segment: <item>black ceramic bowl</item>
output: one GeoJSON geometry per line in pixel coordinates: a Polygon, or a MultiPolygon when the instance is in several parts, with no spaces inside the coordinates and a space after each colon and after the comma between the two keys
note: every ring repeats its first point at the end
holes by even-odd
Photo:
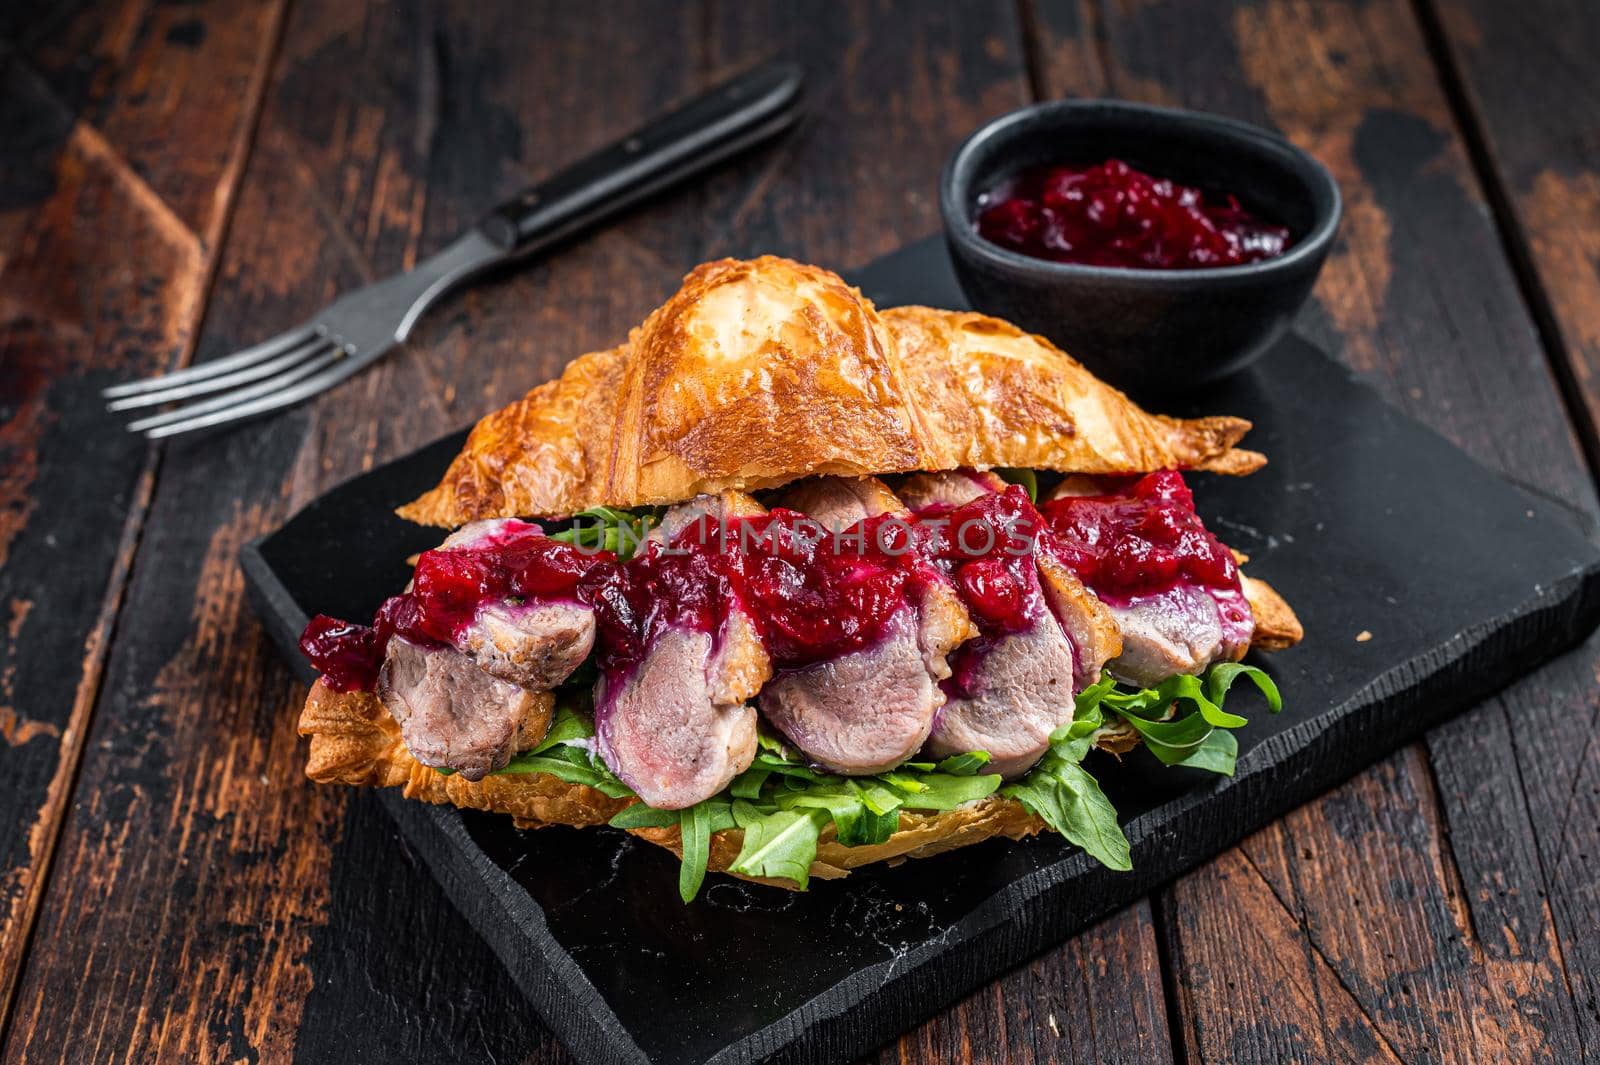
{"type": "Polygon", "coordinates": [[[1242,122],[1206,114],[1111,101],[1063,101],[1036,105],[999,117],[974,132],[949,160],[941,180],[941,208],[947,240],[961,285],[976,308],[1046,336],[1109,381],[1140,394],[1171,393],[1216,380],[1245,367],[1281,335],[1308,294],[1329,252],[1342,211],[1337,183],[1320,163],[1276,134],[1242,122]],[[979,195],[1025,168],[1044,163],[1097,163],[1113,156],[1145,171],[1217,193],[1230,193],[1256,215],[1291,229],[1292,244],[1284,256],[1247,265],[1187,270],[1128,269],[1056,263],[1012,252],[978,236],[975,223],[979,195]]]}

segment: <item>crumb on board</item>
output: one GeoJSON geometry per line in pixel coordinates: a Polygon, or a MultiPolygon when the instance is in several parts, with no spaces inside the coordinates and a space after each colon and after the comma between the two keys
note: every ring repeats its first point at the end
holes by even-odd
{"type": "Polygon", "coordinates": [[[1362,643],[1370,641],[1373,637],[1373,634],[1368,630],[1363,630],[1355,636],[1355,640],[1362,643]]]}
{"type": "Polygon", "coordinates": [[[1047,1022],[1053,1034],[1058,1038],[1060,1037],[1060,1031],[1053,1013],[1047,1014],[1047,1022]]]}

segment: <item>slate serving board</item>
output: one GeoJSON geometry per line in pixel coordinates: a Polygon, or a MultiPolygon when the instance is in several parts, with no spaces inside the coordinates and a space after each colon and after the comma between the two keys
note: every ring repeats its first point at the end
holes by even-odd
{"type": "MultiPolygon", "coordinates": [[[[1001,840],[893,868],[873,868],[799,895],[712,875],[699,901],[684,907],[676,896],[676,858],[610,829],[517,832],[506,818],[408,803],[389,790],[383,800],[450,896],[491,944],[549,1026],[583,1062],[837,1062],[879,1044],[1004,971],[1204,860],[1579,640],[1600,622],[1600,554],[1558,504],[1521,493],[1391,407],[1316,348],[1291,335],[1252,369],[1176,413],[1238,413],[1256,422],[1247,444],[1270,455],[1270,465],[1249,479],[1192,477],[1201,514],[1228,544],[1251,555],[1248,572],[1271,581],[1295,606],[1308,632],[1303,646],[1260,661],[1276,678],[1289,709],[1275,719],[1254,705],[1233,779],[1161,767],[1141,750],[1118,765],[1100,755],[1092,767],[1125,818],[1135,871],[1109,873],[1053,835],[1017,843],[1001,840]]],[[[252,599],[272,636],[300,676],[312,678],[294,643],[310,612],[364,619],[408,578],[404,558],[437,543],[438,532],[404,524],[390,512],[434,483],[465,438],[461,432],[337,487],[241,554],[252,599]]],[[[965,307],[940,240],[919,242],[852,275],[880,307],[910,302],[965,307]]]]}

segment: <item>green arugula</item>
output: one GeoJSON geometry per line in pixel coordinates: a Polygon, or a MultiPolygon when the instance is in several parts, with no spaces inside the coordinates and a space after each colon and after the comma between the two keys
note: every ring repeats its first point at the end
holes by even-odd
{"type": "Polygon", "coordinates": [[[732,807],[735,820],[744,833],[743,847],[729,870],[748,876],[780,878],[790,880],[803,890],[808,884],[811,865],[814,861],[820,833],[827,822],[827,815],[823,810],[802,808],[766,813],[747,800],[737,800],[732,807]]]}
{"type": "Polygon", "coordinates": [[[1018,484],[1024,487],[1031,502],[1037,503],[1039,490],[1036,472],[1030,468],[1007,468],[1003,467],[993,470],[1000,478],[1010,484],[1018,484]]]}
{"type": "Polygon", "coordinates": [[[1001,794],[1015,799],[1065,838],[1111,869],[1125,871],[1132,869],[1129,846],[1116,817],[1116,812],[1096,781],[1080,764],[1094,744],[1094,734],[1104,726],[1104,718],[1094,698],[1086,706],[1081,696],[1073,721],[1051,733],[1051,746],[1033,770],[1016,783],[1001,789],[1001,794]]]}
{"type": "MultiPolygon", "coordinates": [[[[1149,690],[1121,688],[1108,674],[1076,696],[1073,721],[1052,734],[1046,755],[1022,779],[1003,785],[1000,775],[982,772],[991,760],[986,752],[961,753],[936,762],[908,762],[876,776],[846,778],[818,770],[776,735],[762,729],[752,765],[717,796],[681,811],[656,810],[639,801],[624,808],[608,822],[619,829],[678,828],[681,836],[680,896],[690,902],[702,887],[709,862],[711,836],[734,827],[743,831],[742,847],[729,870],[747,876],[786,879],[805,889],[822,833],[830,823],[841,846],[881,845],[898,829],[901,811],[944,812],[998,793],[1015,800],[1072,843],[1113,870],[1131,869],[1129,845],[1108,798],[1082,764],[1098,738],[1118,720],[1137,731],[1154,756],[1165,764],[1233,774],[1238,747],[1230,730],[1246,722],[1222,706],[1237,678],[1249,678],[1274,713],[1281,709],[1281,698],[1271,679],[1259,669],[1234,663],[1215,664],[1203,677],[1176,676],[1149,690]]],[[[619,799],[634,796],[594,752],[592,713],[582,690],[563,687],[548,736],[532,750],[515,756],[500,774],[545,773],[619,799]]]]}
{"type": "Polygon", "coordinates": [[[619,561],[626,561],[634,556],[641,547],[648,532],[661,519],[658,507],[633,511],[601,506],[587,509],[573,516],[572,525],[569,529],[550,535],[550,539],[568,543],[587,550],[605,550],[616,554],[619,561]]]}
{"type": "Polygon", "coordinates": [[[1203,677],[1180,675],[1169,678],[1154,689],[1120,690],[1108,675],[1077,696],[1077,716],[1083,715],[1089,707],[1111,711],[1139,733],[1152,754],[1167,766],[1185,766],[1232,776],[1237,756],[1237,740],[1226,730],[1243,726],[1247,719],[1224,710],[1222,705],[1235,680],[1242,676],[1251,681],[1264,697],[1271,713],[1282,711],[1281,696],[1271,678],[1258,668],[1230,662],[1213,665],[1203,677]]]}

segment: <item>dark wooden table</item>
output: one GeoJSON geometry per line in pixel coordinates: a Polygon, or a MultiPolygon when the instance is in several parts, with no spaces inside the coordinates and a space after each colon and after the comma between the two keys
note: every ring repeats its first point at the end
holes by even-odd
{"type": "MultiPolygon", "coordinates": [[[[936,229],[935,176],[948,151],[982,119],[1040,97],[1107,95],[1216,110],[1278,128],[1331,166],[1347,197],[1344,233],[1299,328],[1507,478],[1594,516],[1600,354],[1600,13],[1586,0],[1170,0],[818,6],[783,3],[366,3],[355,0],[39,3],[0,7],[0,604],[7,632],[1,664],[0,975],[6,1061],[566,1061],[498,965],[403,845],[371,795],[307,784],[293,721],[302,695],[244,604],[235,551],[331,485],[510,400],[578,353],[615,341],[702,259],[773,251],[849,268],[936,229]],[[412,263],[497,199],[659,108],[755,60],[796,57],[812,72],[811,115],[794,137],[435,313],[404,350],[309,407],[209,439],[146,448],[102,412],[96,389],[128,376],[216,356],[300,319],[341,289],[412,263]]],[[[1134,906],[995,983],[881,1051],[881,1061],[1553,1061],[1600,1058],[1600,744],[1595,744],[1600,641],[1593,641],[1134,906]]]]}

